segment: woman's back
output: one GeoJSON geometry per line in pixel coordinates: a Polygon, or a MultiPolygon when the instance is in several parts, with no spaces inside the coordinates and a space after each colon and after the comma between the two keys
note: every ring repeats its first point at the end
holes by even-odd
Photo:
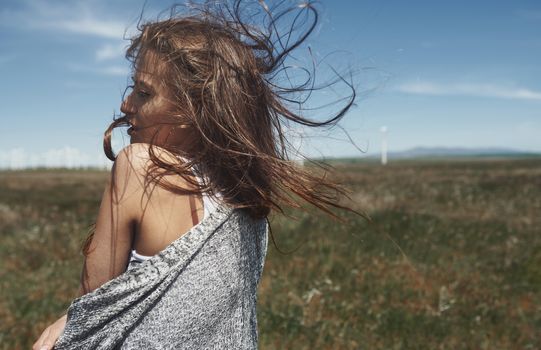
{"type": "MultiPolygon", "coordinates": [[[[210,215],[221,201],[222,194],[218,193],[212,197],[205,193],[200,196],[193,195],[187,196],[171,192],[166,189],[156,186],[143,195],[143,189],[144,173],[150,163],[149,154],[150,145],[145,143],[135,143],[126,147],[123,151],[128,154],[128,160],[134,167],[134,171],[139,173],[135,182],[141,183],[139,188],[132,193],[139,193],[142,198],[141,205],[132,205],[136,212],[132,215],[137,218],[133,224],[134,235],[130,257],[130,264],[143,261],[155,255],[194,226],[199,224],[202,219],[210,215]]],[[[166,180],[180,187],[190,187],[188,183],[177,175],[172,176],[163,176],[166,180]]],[[[160,147],[154,146],[159,152],[159,157],[167,161],[177,161],[171,154],[160,147]]],[[[202,185],[204,176],[196,166],[192,173],[197,182],[202,185]]],[[[125,200],[130,201],[139,201],[140,199],[128,193],[125,200]]],[[[187,158],[176,156],[183,162],[187,162],[187,158]]]]}
{"type": "MultiPolygon", "coordinates": [[[[203,201],[201,196],[188,196],[175,193],[156,185],[151,186],[148,190],[144,190],[145,175],[151,162],[149,156],[150,145],[146,143],[133,143],[122,150],[127,158],[130,169],[118,169],[122,173],[130,173],[125,177],[132,178],[127,184],[126,192],[120,195],[121,199],[126,202],[136,202],[129,206],[133,212],[126,214],[135,218],[133,225],[133,250],[142,255],[151,256],[156,254],[181,235],[199,222],[203,216],[203,201]]],[[[190,187],[186,180],[175,174],[173,175],[165,175],[163,179],[177,186],[190,187]]],[[[160,147],[153,145],[154,149],[158,151],[158,156],[162,159],[169,162],[179,162],[171,154],[160,147]]]]}
{"type": "Polygon", "coordinates": [[[68,319],[64,332],[56,345],[56,349],[77,349],[82,348],[105,349],[179,349],[212,348],[257,349],[257,288],[263,269],[268,243],[268,223],[266,219],[254,219],[244,210],[221,204],[212,214],[157,255],[74,301],[68,310],[68,319]]]}
{"type": "MultiPolygon", "coordinates": [[[[157,206],[161,207],[161,214],[169,212],[170,214],[162,221],[163,215],[147,217],[148,218],[144,225],[140,222],[135,223],[135,232],[133,246],[130,257],[128,269],[151,258],[164,248],[164,244],[167,245],[188,231],[185,227],[191,222],[190,230],[215,211],[220,204],[222,195],[220,192],[211,197],[208,193],[204,193],[200,196],[191,195],[188,201],[190,203],[191,219],[187,220],[186,211],[182,214],[178,205],[179,200],[186,202],[186,198],[179,197],[179,195],[165,190],[156,188],[160,192],[159,197],[162,199],[157,206]],[[170,200],[163,203],[163,197],[169,197],[170,200]],[[166,233],[159,236],[158,232],[166,233]]],[[[137,155],[144,158],[148,157],[148,144],[133,144],[128,147],[138,147],[142,153],[137,155]]],[[[197,167],[194,171],[194,176],[200,185],[203,185],[203,175],[197,167]]],[[[154,207],[150,214],[154,214],[159,210],[154,207]]],[[[178,156],[182,161],[187,162],[186,158],[178,156]]]]}

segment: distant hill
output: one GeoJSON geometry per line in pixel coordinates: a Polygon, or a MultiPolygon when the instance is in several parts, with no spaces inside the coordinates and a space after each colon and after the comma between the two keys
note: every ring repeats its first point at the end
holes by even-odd
{"type": "MultiPolygon", "coordinates": [[[[390,152],[388,156],[391,158],[423,158],[427,157],[431,158],[450,157],[520,157],[541,156],[541,153],[529,152],[504,148],[458,148],[436,147],[417,147],[409,150],[397,152],[390,152]]],[[[379,155],[373,155],[373,157],[379,157],[379,155]]]]}

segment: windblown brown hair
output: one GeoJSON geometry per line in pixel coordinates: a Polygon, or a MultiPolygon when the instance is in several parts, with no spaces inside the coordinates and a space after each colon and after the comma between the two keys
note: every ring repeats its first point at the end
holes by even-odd
{"type": "MultiPolygon", "coordinates": [[[[290,52],[301,45],[315,28],[318,20],[318,12],[311,1],[276,12],[283,4],[270,8],[262,1],[244,7],[241,0],[235,0],[232,5],[208,1],[201,5],[192,5],[188,14],[178,15],[179,6],[172,7],[168,18],[152,22],[138,23],[139,34],[132,38],[125,56],[136,69],[139,59],[151,50],[166,63],[166,83],[175,93],[177,112],[172,116],[172,123],[188,127],[195,136],[189,149],[183,149],[173,144],[162,146],[172,153],[188,159],[188,163],[171,163],[157,157],[151,143],[149,155],[153,164],[144,183],[154,182],[177,194],[222,193],[225,203],[237,208],[244,208],[255,218],[267,218],[272,209],[284,214],[283,206],[305,209],[293,196],[297,196],[335,218],[341,220],[331,209],[338,208],[365,215],[339,203],[341,194],[349,198],[347,189],[325,177],[330,165],[305,159],[307,162],[323,170],[323,175],[318,175],[311,166],[301,166],[290,158],[291,144],[286,136],[285,128],[292,122],[311,127],[327,127],[335,125],[353,105],[356,96],[354,87],[338,74],[338,79],[351,87],[351,94],[345,104],[335,115],[324,121],[311,120],[293,111],[290,105],[302,106],[302,101],[293,97],[316,89],[312,77],[295,86],[279,86],[277,79],[286,75],[285,61],[290,52]],[[177,174],[193,185],[194,190],[181,188],[159,181],[164,175],[177,174]],[[210,180],[201,186],[190,177],[192,165],[197,165],[210,180]],[[284,35],[277,32],[277,22],[285,18],[292,18],[291,30],[284,35]],[[254,23],[254,11],[258,11],[266,17],[263,27],[254,23]],[[302,18],[307,27],[294,41],[291,33],[299,28],[302,18]]],[[[106,130],[104,140],[105,155],[112,160],[116,159],[111,146],[111,135],[114,128],[128,125],[127,116],[119,116],[106,130]]],[[[84,245],[83,253],[87,256],[91,235],[84,245]]]]}

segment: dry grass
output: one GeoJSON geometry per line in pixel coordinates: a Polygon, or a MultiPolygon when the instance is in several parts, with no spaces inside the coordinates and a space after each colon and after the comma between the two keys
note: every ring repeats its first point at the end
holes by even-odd
{"type": "MultiPolygon", "coordinates": [[[[275,239],[281,251],[291,251],[300,246],[294,253],[284,255],[277,251],[270,240],[267,260],[259,291],[258,320],[261,349],[539,349],[541,345],[541,160],[430,162],[399,162],[383,168],[375,164],[336,163],[336,178],[352,190],[353,207],[367,211],[372,222],[348,213],[339,213],[346,223],[334,222],[319,213],[294,213],[300,220],[294,221],[278,217],[271,217],[275,239]]],[[[45,171],[41,172],[0,172],[0,349],[28,349],[44,327],[64,312],[77,290],[81,263],[80,245],[96,215],[107,174],[103,172],[45,171]]]]}

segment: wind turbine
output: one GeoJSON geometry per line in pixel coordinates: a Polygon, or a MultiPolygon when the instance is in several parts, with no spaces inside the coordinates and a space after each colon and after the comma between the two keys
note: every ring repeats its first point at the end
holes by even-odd
{"type": "Polygon", "coordinates": [[[383,126],[380,128],[381,136],[381,164],[386,166],[387,162],[387,152],[388,148],[387,141],[387,133],[388,131],[387,126],[383,126]]]}

